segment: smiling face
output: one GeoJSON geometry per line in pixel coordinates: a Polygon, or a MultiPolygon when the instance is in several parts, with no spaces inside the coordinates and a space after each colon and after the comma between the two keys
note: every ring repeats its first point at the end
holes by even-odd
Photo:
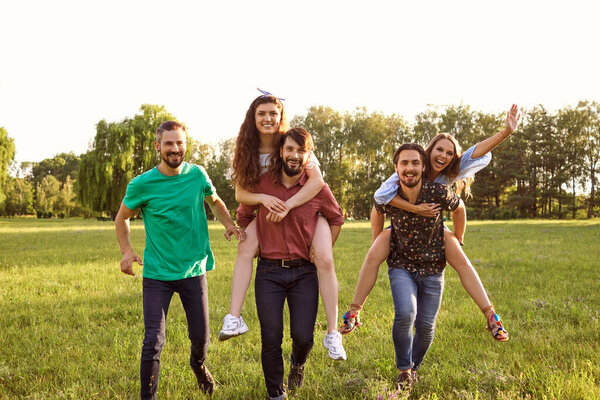
{"type": "Polygon", "coordinates": [[[256,129],[262,134],[272,135],[280,131],[279,130],[281,119],[281,110],[276,104],[272,103],[264,103],[257,106],[255,113],[255,119],[256,129]]]}
{"type": "Polygon", "coordinates": [[[160,155],[163,162],[171,168],[175,169],[179,167],[183,161],[186,151],[186,133],[180,129],[162,132],[161,142],[155,141],[155,149],[160,152],[160,155]]]}
{"type": "Polygon", "coordinates": [[[450,140],[443,138],[436,142],[433,146],[431,150],[430,157],[430,163],[433,173],[437,176],[446,168],[450,165],[456,155],[456,150],[454,144],[450,140]]]}
{"type": "Polygon", "coordinates": [[[399,177],[401,184],[409,188],[414,187],[420,183],[425,166],[422,161],[421,155],[419,151],[406,149],[399,153],[397,162],[395,165],[395,169],[399,177]]]}
{"type": "Polygon", "coordinates": [[[298,144],[296,141],[289,137],[286,137],[285,141],[280,151],[280,155],[283,162],[283,172],[290,177],[296,176],[302,172],[308,160],[310,152],[306,149],[298,144]]]}

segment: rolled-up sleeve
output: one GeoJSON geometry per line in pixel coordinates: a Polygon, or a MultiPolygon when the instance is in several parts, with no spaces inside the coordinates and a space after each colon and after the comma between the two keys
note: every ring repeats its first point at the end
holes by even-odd
{"type": "Polygon", "coordinates": [[[467,150],[461,157],[459,173],[455,180],[458,180],[470,177],[474,175],[479,171],[487,166],[491,161],[492,157],[491,152],[489,152],[482,156],[477,158],[473,158],[472,156],[475,149],[476,145],[474,145],[467,150]]]}
{"type": "Polygon", "coordinates": [[[254,211],[259,207],[257,206],[253,206],[242,204],[240,204],[236,211],[237,220],[237,224],[241,227],[246,228],[255,217],[254,211]]]}
{"type": "Polygon", "coordinates": [[[378,188],[374,195],[375,202],[379,204],[387,205],[394,198],[398,191],[399,187],[399,177],[397,173],[394,173],[378,188]]]}
{"type": "Polygon", "coordinates": [[[340,226],[344,224],[344,220],[342,211],[340,207],[327,184],[325,184],[319,195],[321,197],[320,202],[319,210],[323,216],[327,219],[329,226],[340,226]]]}

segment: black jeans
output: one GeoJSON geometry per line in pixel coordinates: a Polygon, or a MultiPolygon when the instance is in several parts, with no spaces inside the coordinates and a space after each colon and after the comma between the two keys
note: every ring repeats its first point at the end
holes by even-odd
{"type": "Polygon", "coordinates": [[[171,298],[175,292],[179,293],[187,317],[188,329],[188,336],[191,342],[190,365],[195,372],[203,365],[206,357],[209,341],[208,299],[207,292],[207,283],[205,275],[174,281],[161,281],[143,277],[143,306],[145,333],[142,349],[140,370],[141,386],[141,399],[156,399],[160,366],[160,356],[165,340],[165,322],[171,298]]]}
{"type": "Polygon", "coordinates": [[[269,396],[276,397],[284,393],[283,382],[284,365],[281,346],[283,335],[283,308],[286,297],[290,314],[290,333],[292,340],[292,347],[291,362],[295,365],[303,365],[313,345],[313,336],[318,306],[318,278],[316,269],[314,265],[291,268],[283,268],[258,260],[255,282],[255,292],[257,311],[260,323],[262,344],[261,357],[263,371],[269,396]]]}

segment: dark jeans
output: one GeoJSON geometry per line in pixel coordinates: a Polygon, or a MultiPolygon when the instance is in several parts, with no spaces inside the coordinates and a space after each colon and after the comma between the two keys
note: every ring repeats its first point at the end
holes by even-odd
{"type": "Polygon", "coordinates": [[[160,356],[165,340],[165,322],[171,298],[175,292],[179,293],[187,317],[188,329],[188,336],[191,342],[190,365],[195,372],[203,365],[206,357],[209,341],[208,300],[206,275],[174,281],[161,281],[143,277],[143,306],[145,334],[142,350],[140,371],[141,385],[141,399],[156,399],[160,366],[160,356]]]}
{"type": "Polygon", "coordinates": [[[318,306],[318,279],[315,265],[292,268],[284,268],[272,265],[258,260],[255,282],[255,291],[257,311],[260,323],[262,344],[261,357],[263,371],[269,396],[276,397],[284,393],[283,383],[284,365],[281,346],[283,335],[283,308],[286,297],[290,314],[290,333],[292,340],[292,348],[291,361],[294,365],[303,365],[313,345],[313,336],[318,306]]]}

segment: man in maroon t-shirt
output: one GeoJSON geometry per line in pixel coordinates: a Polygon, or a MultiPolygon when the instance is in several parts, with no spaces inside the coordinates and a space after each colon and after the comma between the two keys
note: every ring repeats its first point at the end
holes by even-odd
{"type": "MultiPolygon", "coordinates": [[[[343,223],[343,214],[329,188],[326,184],[315,197],[306,203],[291,210],[284,219],[276,223],[267,221],[268,210],[262,205],[258,209],[256,227],[260,251],[255,280],[255,291],[257,311],[261,327],[262,348],[261,359],[268,393],[271,399],[285,399],[287,394],[283,386],[284,365],[281,346],[283,334],[283,306],[287,298],[290,315],[290,330],[292,341],[291,367],[288,377],[288,390],[292,391],[302,385],[304,377],[304,364],[313,345],[313,337],[318,305],[318,280],[316,267],[310,260],[310,248],[320,213],[327,219],[331,229],[333,243],[335,243],[343,223]]],[[[285,201],[298,192],[308,180],[304,169],[313,148],[312,136],[304,128],[292,128],[284,134],[279,143],[279,157],[275,157],[270,171],[262,175],[255,191],[277,197],[285,201]]],[[[246,227],[254,217],[254,211],[258,206],[241,205],[237,210],[239,226],[246,227]]]]}

